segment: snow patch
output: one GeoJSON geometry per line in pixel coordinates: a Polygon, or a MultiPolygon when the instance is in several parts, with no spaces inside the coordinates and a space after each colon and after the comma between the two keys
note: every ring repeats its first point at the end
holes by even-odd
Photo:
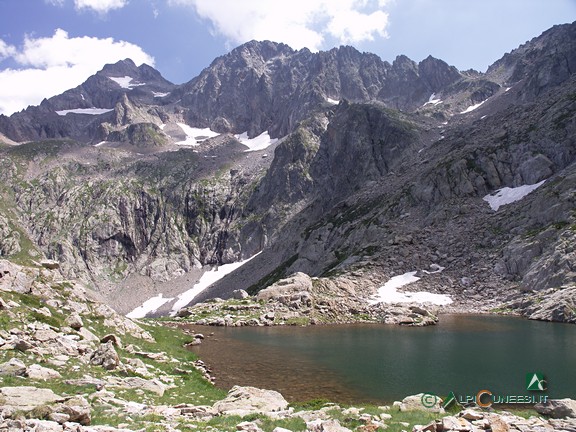
{"type": "Polygon", "coordinates": [[[333,105],[337,105],[339,104],[339,100],[331,99],[333,98],[326,97],[326,101],[331,104],[333,105]]]}
{"type": "Polygon", "coordinates": [[[484,201],[488,202],[493,211],[497,211],[501,206],[515,202],[520,200],[543,184],[546,180],[540,182],[532,185],[524,185],[512,188],[508,187],[505,187],[498,190],[493,194],[489,194],[483,197],[484,201]]]}
{"type": "Polygon", "coordinates": [[[369,300],[369,304],[386,303],[429,303],[437,305],[446,305],[452,303],[452,299],[446,295],[424,292],[397,292],[398,288],[417,281],[421,278],[415,276],[417,272],[413,271],[392,277],[389,281],[379,288],[378,293],[375,298],[369,300]]]}
{"type": "Polygon", "coordinates": [[[208,128],[197,128],[191,127],[183,123],[176,123],[182,130],[186,135],[186,140],[176,142],[177,145],[196,146],[207,139],[220,135],[219,133],[215,132],[208,128]]]}
{"type": "Polygon", "coordinates": [[[242,144],[249,148],[245,152],[257,151],[265,149],[279,140],[277,139],[271,139],[268,131],[265,131],[258,136],[250,139],[247,132],[234,136],[240,141],[241,145],[242,144]]]}
{"type": "Polygon", "coordinates": [[[107,141],[102,141],[94,145],[94,147],[99,147],[107,143],[107,141]]]}
{"type": "Polygon", "coordinates": [[[435,106],[443,102],[441,99],[437,99],[435,93],[431,93],[433,94],[429,97],[429,100],[422,106],[430,105],[428,104],[435,106]]]}
{"type": "Polygon", "coordinates": [[[229,264],[225,264],[204,273],[195,285],[189,290],[177,296],[177,300],[172,307],[171,317],[173,316],[182,308],[186,306],[199,294],[211,285],[221,279],[228,274],[242,266],[260,254],[260,252],[245,260],[229,264]]]}
{"type": "Polygon", "coordinates": [[[461,114],[465,114],[475,110],[481,106],[486,101],[483,101],[479,103],[471,106],[469,107],[465,110],[460,113],[461,114]]]}
{"type": "Polygon", "coordinates": [[[163,298],[163,294],[161,292],[159,295],[151,298],[147,300],[140,306],[136,308],[126,315],[129,318],[144,318],[148,314],[155,311],[163,305],[170,301],[174,298],[163,298]]]}
{"type": "Polygon", "coordinates": [[[133,78],[129,76],[126,76],[122,77],[109,77],[109,79],[115,82],[121,87],[127,89],[131,89],[135,87],[145,85],[145,83],[132,83],[133,79],[133,78]]]}
{"type": "Polygon", "coordinates": [[[152,92],[154,97],[164,97],[168,95],[169,95],[169,93],[157,92],[152,92]]]}
{"type": "Polygon", "coordinates": [[[68,115],[66,114],[70,113],[79,114],[98,115],[113,111],[113,109],[90,108],[77,108],[79,109],[61,110],[55,112],[59,115],[62,116],[68,115]]]}

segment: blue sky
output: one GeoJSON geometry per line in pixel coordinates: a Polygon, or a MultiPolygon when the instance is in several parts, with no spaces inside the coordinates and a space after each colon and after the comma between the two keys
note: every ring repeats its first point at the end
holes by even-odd
{"type": "Polygon", "coordinates": [[[0,113],[9,114],[79,84],[105,64],[129,57],[137,63],[148,62],[174,83],[183,83],[193,78],[216,57],[251,39],[284,42],[296,49],[324,50],[344,44],[377,54],[384,60],[393,61],[397,55],[404,54],[417,62],[430,55],[444,60],[462,70],[472,68],[483,71],[502,55],[554,25],[576,21],[576,0],[292,0],[286,3],[274,0],[0,0],[0,113]]]}

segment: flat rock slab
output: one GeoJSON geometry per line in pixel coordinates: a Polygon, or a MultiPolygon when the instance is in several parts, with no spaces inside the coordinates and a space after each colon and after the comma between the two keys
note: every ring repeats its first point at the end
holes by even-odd
{"type": "Polygon", "coordinates": [[[10,406],[23,411],[30,411],[38,406],[64,401],[63,397],[56,394],[51,390],[29,386],[20,386],[18,387],[8,387],[0,388],[0,406],[10,406]]]}

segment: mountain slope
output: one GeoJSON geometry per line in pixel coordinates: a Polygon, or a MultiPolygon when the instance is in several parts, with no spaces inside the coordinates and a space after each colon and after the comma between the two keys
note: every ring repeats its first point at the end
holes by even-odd
{"type": "MultiPolygon", "coordinates": [[[[15,205],[11,210],[25,232],[45,254],[62,262],[63,271],[96,286],[121,311],[129,312],[137,302],[161,293],[173,297],[192,287],[208,266],[243,260],[263,252],[193,300],[230,295],[234,289],[245,288],[254,292],[295,271],[327,277],[350,276],[373,287],[393,276],[416,270],[426,277],[406,288],[451,294],[457,308],[485,309],[505,301],[518,289],[556,288],[576,282],[575,259],[568,246],[573,238],[576,77],[572,74],[576,24],[555,27],[498,60],[485,74],[470,71],[462,73],[431,56],[418,64],[400,55],[392,65],[348,46],[316,54],[269,42],[250,42],[217,59],[192,81],[174,88],[150,68],[125,62],[107,67],[88,81],[97,83],[93,92],[87,84],[9,118],[0,118],[0,129],[7,137],[14,124],[17,132],[49,135],[45,119],[65,119],[69,130],[58,129],[56,136],[69,136],[77,141],[46,141],[2,148],[3,178],[15,205]],[[503,188],[525,187],[545,181],[531,193],[494,211],[483,198],[503,188]],[[82,100],[114,111],[96,115],[70,113],[60,117],[55,111],[70,109],[82,100]],[[253,137],[267,131],[280,141],[265,140],[251,152],[240,132],[253,137]],[[195,127],[194,144],[176,144],[191,126],[195,127]],[[127,90],[111,78],[132,77],[135,87],[127,90]],[[98,102],[100,93],[114,88],[110,100],[98,102]],[[432,264],[445,269],[432,275],[428,270],[432,264]],[[168,96],[153,96],[159,90],[171,91],[168,96]]],[[[519,193],[513,188],[499,194],[519,193]]]]}

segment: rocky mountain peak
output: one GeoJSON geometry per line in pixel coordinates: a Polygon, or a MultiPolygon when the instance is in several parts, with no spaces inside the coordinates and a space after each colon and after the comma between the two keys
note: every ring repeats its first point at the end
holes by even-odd
{"type": "Polygon", "coordinates": [[[134,74],[138,74],[138,68],[131,58],[126,58],[128,59],[121,60],[113,64],[107,64],[97,73],[106,76],[121,76],[134,74]]]}
{"type": "Polygon", "coordinates": [[[460,79],[462,76],[456,67],[448,65],[447,63],[442,60],[429,56],[427,58],[421,61],[418,65],[419,74],[427,83],[434,92],[437,92],[460,79]]]}
{"type": "Polygon", "coordinates": [[[291,55],[295,53],[296,51],[284,43],[279,43],[266,40],[262,41],[252,40],[232,50],[229,55],[233,57],[240,56],[246,58],[260,58],[265,61],[273,59],[274,57],[291,55]]]}

